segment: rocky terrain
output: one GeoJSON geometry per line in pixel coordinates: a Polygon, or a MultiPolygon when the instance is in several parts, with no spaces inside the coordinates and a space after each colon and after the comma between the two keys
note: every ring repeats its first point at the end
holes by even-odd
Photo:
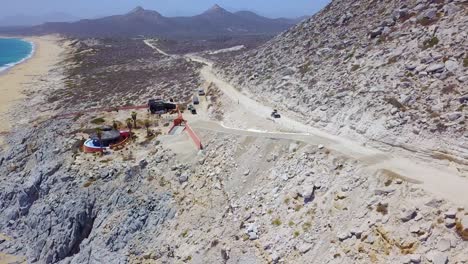
{"type": "Polygon", "coordinates": [[[142,146],[130,144],[125,155],[112,154],[100,157],[78,152],[75,130],[82,128],[91,118],[85,115],[77,119],[46,121],[34,128],[24,129],[10,138],[11,149],[0,157],[0,191],[1,225],[0,253],[22,257],[31,263],[287,263],[465,263],[468,259],[468,249],[464,240],[468,239],[468,215],[464,208],[435,198],[413,183],[389,171],[382,171],[373,176],[361,163],[333,152],[324,147],[286,140],[226,135],[200,130],[206,146],[204,150],[187,158],[173,150],[165,137],[142,146]],[[56,142],[52,148],[47,142],[56,142]]]}
{"type": "Polygon", "coordinates": [[[239,56],[234,60],[219,62],[218,72],[236,86],[251,92],[258,100],[269,102],[272,107],[293,113],[300,119],[330,132],[365,141],[371,140],[418,150],[420,146],[427,150],[438,149],[464,158],[466,163],[468,143],[467,124],[468,82],[468,30],[467,1],[349,1],[334,1],[316,15],[277,37],[261,47],[239,56]]]}
{"type": "MultiPolygon", "coordinates": [[[[416,150],[439,149],[438,156],[423,156],[429,160],[445,159],[445,163],[430,164],[437,168],[444,166],[465,183],[466,119],[464,78],[466,74],[466,1],[344,1],[335,1],[315,16],[257,49],[210,51],[200,54],[217,60],[217,71],[244,92],[240,93],[211,73],[212,68],[196,56],[166,55],[159,41],[139,39],[94,39],[64,40],[60,43],[66,50],[62,62],[27,88],[27,99],[11,114],[17,125],[7,137],[8,148],[0,149],[0,263],[332,263],[468,263],[468,209],[465,202],[441,199],[440,193],[429,192],[423,183],[389,169],[376,169],[372,165],[389,159],[385,152],[362,151],[372,142],[382,141],[414,154],[412,161],[422,162],[416,150]],[[83,153],[80,149],[84,136],[103,124],[111,125],[110,120],[123,121],[131,115],[129,111],[91,112],[63,116],[59,114],[91,108],[141,104],[156,94],[168,97],[178,94],[184,101],[200,86],[206,88],[207,95],[197,107],[198,115],[183,114],[203,141],[204,150],[197,150],[186,134],[173,136],[163,133],[171,121],[171,116],[157,117],[140,110],[132,139],[122,148],[103,155],[83,153]],[[296,133],[293,128],[282,125],[302,122],[367,143],[343,146],[321,133],[296,133]],[[284,116],[277,121],[258,113],[271,111],[262,102],[278,108],[284,116]],[[149,118],[150,129],[159,132],[153,137],[145,137],[145,128],[140,124],[143,118],[149,118]],[[239,54],[235,62],[225,62],[234,54],[239,54]],[[456,157],[448,155],[449,151],[460,154],[456,157]]],[[[199,49],[184,43],[181,50],[199,49]]]]}
{"type": "Polygon", "coordinates": [[[73,109],[82,109],[94,106],[101,106],[114,107],[124,105],[132,105],[145,104],[150,99],[160,96],[164,98],[173,98],[181,102],[190,100],[192,92],[201,84],[198,72],[201,65],[197,63],[191,63],[180,57],[168,57],[158,53],[148,46],[140,39],[85,39],[71,42],[71,51],[64,64],[67,69],[63,87],[50,91],[48,102],[73,109]]]}

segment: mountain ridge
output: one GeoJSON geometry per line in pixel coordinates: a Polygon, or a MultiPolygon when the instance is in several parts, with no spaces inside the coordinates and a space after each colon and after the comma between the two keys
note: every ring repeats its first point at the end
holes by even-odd
{"type": "Polygon", "coordinates": [[[229,36],[259,34],[268,34],[273,35],[285,30],[295,24],[297,20],[291,19],[274,19],[263,17],[251,12],[247,15],[244,11],[233,13],[217,5],[215,5],[199,15],[184,17],[167,17],[154,10],[149,10],[139,6],[124,14],[110,16],[94,19],[85,19],[70,23],[68,22],[61,22],[45,23],[40,25],[22,29],[19,33],[40,35],[49,34],[60,34],[73,37],[111,37],[115,36],[124,37],[133,37],[141,35],[146,35],[168,37],[195,36],[219,36],[224,35],[229,36]]]}

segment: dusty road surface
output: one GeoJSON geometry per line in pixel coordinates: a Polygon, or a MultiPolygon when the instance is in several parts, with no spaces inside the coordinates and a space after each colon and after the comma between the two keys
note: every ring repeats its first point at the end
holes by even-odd
{"type": "MultiPolygon", "coordinates": [[[[437,162],[431,163],[414,156],[409,152],[404,155],[398,155],[363,145],[349,139],[327,133],[289,117],[283,114],[281,118],[274,121],[274,129],[265,131],[265,127],[271,127],[272,121],[265,118],[270,116],[273,109],[260,102],[256,101],[245,91],[240,91],[214,73],[212,62],[195,55],[187,55],[187,59],[205,64],[201,71],[202,78],[208,82],[215,84],[231,101],[235,102],[253,118],[263,122],[257,122],[256,126],[245,129],[240,129],[236,127],[229,127],[213,121],[198,120],[191,124],[196,129],[207,130],[238,135],[278,139],[288,139],[318,145],[323,145],[323,147],[360,161],[366,164],[366,170],[372,174],[379,174],[383,172],[389,172],[400,177],[419,184],[424,188],[435,195],[461,205],[468,206],[468,179],[466,174],[454,168],[442,166],[437,162]]],[[[245,119],[245,115],[239,118],[245,119]]]]}
{"type": "Polygon", "coordinates": [[[156,46],[152,44],[151,44],[150,40],[144,40],[144,43],[158,52],[163,55],[168,56],[172,56],[168,54],[167,53],[160,49],[156,46]]]}

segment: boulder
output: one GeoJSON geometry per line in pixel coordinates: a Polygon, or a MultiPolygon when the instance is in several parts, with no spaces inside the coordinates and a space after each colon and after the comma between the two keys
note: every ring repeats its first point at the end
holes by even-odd
{"type": "Polygon", "coordinates": [[[459,119],[462,115],[462,113],[460,112],[452,112],[454,113],[450,113],[446,115],[446,118],[450,121],[455,121],[459,119]]]}
{"type": "Polygon", "coordinates": [[[460,104],[464,104],[464,103],[468,102],[468,94],[462,96],[458,99],[460,103],[460,104]]]}
{"type": "Polygon", "coordinates": [[[337,238],[341,241],[345,241],[347,239],[351,238],[351,233],[349,232],[344,231],[346,232],[342,232],[337,235],[337,238]]]}
{"type": "Polygon", "coordinates": [[[436,18],[437,14],[437,9],[435,8],[430,8],[426,10],[422,13],[422,14],[418,16],[418,20],[425,19],[423,18],[431,20],[435,18],[436,18]]]}
{"type": "Polygon", "coordinates": [[[304,254],[311,250],[312,246],[312,245],[307,243],[303,243],[296,247],[296,249],[302,254],[304,254]]]}
{"type": "Polygon", "coordinates": [[[306,190],[304,190],[301,194],[301,195],[304,199],[304,203],[308,203],[314,200],[315,196],[315,187],[311,187],[306,190]]]}
{"type": "Polygon", "coordinates": [[[453,60],[447,60],[445,63],[445,67],[448,71],[452,72],[456,72],[458,70],[459,66],[458,62],[453,60]]]}
{"type": "Polygon", "coordinates": [[[438,72],[442,72],[444,69],[445,68],[445,64],[441,64],[439,63],[437,64],[432,64],[427,67],[426,71],[430,73],[438,72]]]}
{"type": "Polygon", "coordinates": [[[405,67],[406,70],[411,71],[415,70],[417,67],[417,66],[418,65],[414,64],[410,63],[412,64],[406,64],[405,67]]]}
{"type": "Polygon", "coordinates": [[[447,228],[451,228],[455,226],[456,224],[456,220],[451,218],[447,218],[446,220],[445,218],[445,225],[447,228]]]}
{"type": "Polygon", "coordinates": [[[454,219],[455,218],[457,214],[457,210],[453,208],[450,209],[444,213],[445,218],[450,218],[454,219]]]}
{"type": "Polygon", "coordinates": [[[433,264],[446,264],[448,261],[448,256],[447,254],[438,252],[439,253],[434,253],[432,257],[429,259],[431,259],[433,264]]]}
{"type": "Polygon", "coordinates": [[[383,27],[379,27],[375,29],[370,31],[369,34],[370,38],[375,38],[380,35],[381,35],[384,29],[383,27]]]}
{"type": "Polygon", "coordinates": [[[258,239],[258,237],[257,233],[253,232],[249,232],[248,234],[249,238],[249,240],[254,240],[258,239]]]}
{"type": "Polygon", "coordinates": [[[468,75],[464,75],[466,76],[461,76],[457,78],[458,81],[463,83],[464,82],[468,81],[468,75]]]}
{"type": "Polygon", "coordinates": [[[189,177],[189,173],[187,172],[185,172],[181,174],[178,179],[181,184],[188,181],[189,177]]]}
{"type": "Polygon", "coordinates": [[[448,251],[451,247],[451,245],[450,240],[446,239],[441,239],[437,244],[437,249],[442,252],[448,251]]]}
{"type": "Polygon", "coordinates": [[[400,217],[400,218],[403,222],[407,222],[415,218],[417,214],[416,210],[414,209],[407,209],[403,211],[402,210],[400,217]]]}
{"type": "Polygon", "coordinates": [[[409,256],[408,254],[411,263],[420,263],[421,261],[421,255],[417,254],[410,254],[409,256]]]}
{"type": "Polygon", "coordinates": [[[443,9],[446,15],[449,16],[450,16],[460,11],[461,10],[460,7],[459,7],[453,3],[447,3],[449,4],[445,5],[443,9]]]}

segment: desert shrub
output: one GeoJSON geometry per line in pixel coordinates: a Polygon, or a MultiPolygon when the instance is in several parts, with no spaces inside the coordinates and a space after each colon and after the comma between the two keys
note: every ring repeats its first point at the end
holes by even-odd
{"type": "Polygon", "coordinates": [[[272,224],[276,226],[280,226],[282,223],[280,219],[278,218],[277,218],[273,220],[272,223],[272,224]]]}
{"type": "Polygon", "coordinates": [[[456,223],[456,229],[457,233],[464,241],[468,241],[468,232],[466,231],[466,227],[463,227],[460,221],[458,220],[456,223]]]}
{"type": "Polygon", "coordinates": [[[402,23],[408,20],[415,15],[415,13],[411,13],[409,12],[405,14],[404,13],[401,17],[400,15],[399,21],[402,23]]]}
{"type": "Polygon", "coordinates": [[[431,38],[424,41],[423,44],[423,49],[426,49],[431,48],[438,44],[439,43],[439,39],[435,36],[431,38]]]}
{"type": "Polygon", "coordinates": [[[304,223],[302,226],[304,231],[307,232],[312,227],[312,223],[308,222],[304,223]]]}
{"type": "Polygon", "coordinates": [[[104,123],[105,123],[105,119],[101,117],[97,118],[96,118],[92,120],[91,121],[92,124],[100,125],[104,123]]]}
{"type": "Polygon", "coordinates": [[[456,89],[456,85],[454,84],[450,84],[448,85],[443,87],[441,91],[441,94],[447,94],[454,93],[458,93],[458,91],[456,89]]]}
{"type": "Polygon", "coordinates": [[[468,54],[463,60],[463,65],[464,67],[468,67],[468,54]]]}
{"type": "Polygon", "coordinates": [[[300,72],[302,76],[309,72],[310,70],[311,62],[309,61],[307,62],[301,66],[300,67],[300,72]]]}
{"type": "Polygon", "coordinates": [[[394,56],[388,59],[388,64],[393,64],[397,62],[398,58],[398,56],[394,56]]]}
{"type": "Polygon", "coordinates": [[[395,107],[399,109],[404,111],[405,109],[404,105],[399,102],[396,98],[392,97],[390,98],[386,98],[385,101],[389,103],[395,107]]]}
{"type": "Polygon", "coordinates": [[[96,180],[94,177],[92,177],[85,183],[84,183],[83,187],[86,188],[90,187],[96,180]]]}
{"type": "Polygon", "coordinates": [[[436,131],[440,133],[445,132],[448,128],[445,124],[439,123],[436,125],[436,131]]]}
{"type": "Polygon", "coordinates": [[[437,19],[430,19],[426,17],[423,18],[419,20],[418,21],[419,24],[423,26],[428,26],[432,25],[437,22],[437,19]]]}
{"type": "Polygon", "coordinates": [[[377,203],[376,211],[382,214],[383,215],[389,214],[388,213],[388,204],[384,204],[380,203],[378,205],[377,203]]]}
{"type": "Polygon", "coordinates": [[[351,70],[351,71],[355,71],[359,69],[360,67],[360,65],[354,64],[356,65],[352,65],[351,70]]]}
{"type": "Polygon", "coordinates": [[[294,209],[296,212],[301,210],[303,207],[301,204],[297,204],[299,205],[296,205],[294,209]]]}

